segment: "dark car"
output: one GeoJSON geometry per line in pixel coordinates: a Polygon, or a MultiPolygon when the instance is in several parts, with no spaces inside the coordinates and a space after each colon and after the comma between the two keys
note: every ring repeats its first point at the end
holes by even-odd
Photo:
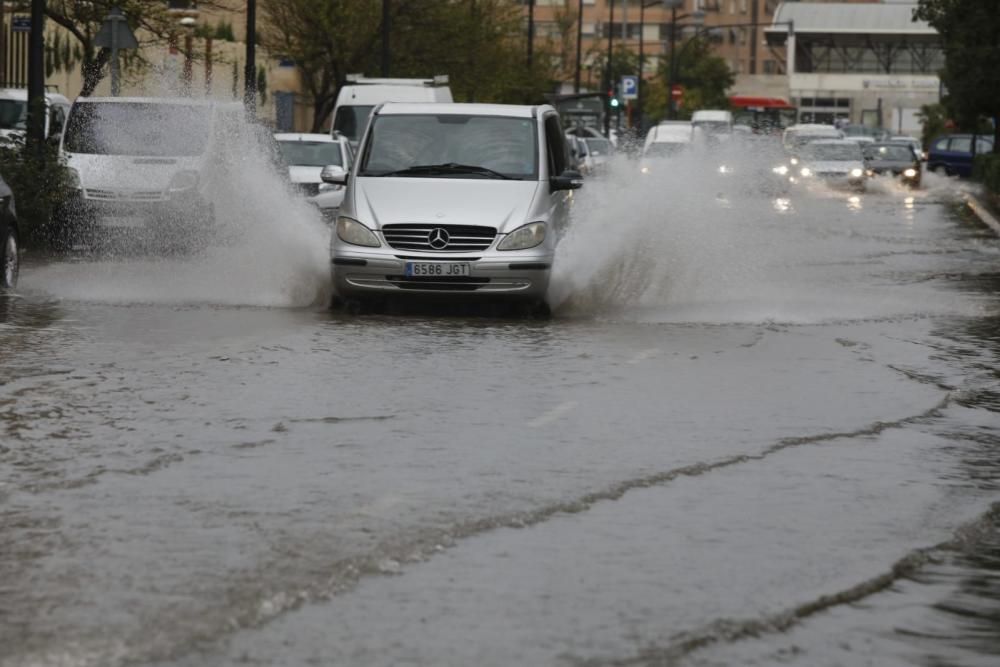
{"type": "MultiPolygon", "coordinates": [[[[940,137],[931,142],[927,163],[927,168],[933,172],[966,177],[971,176],[973,164],[972,141],[973,135],[965,134],[955,134],[947,136],[940,137]]],[[[987,136],[977,135],[976,140],[976,154],[982,154],[992,152],[993,148],[993,139],[987,136]]]]}
{"type": "Polygon", "coordinates": [[[19,268],[19,241],[13,193],[4,180],[0,176],[0,289],[10,289],[16,286],[19,268]]]}
{"type": "Polygon", "coordinates": [[[900,143],[889,143],[870,143],[863,147],[865,163],[869,175],[888,175],[900,178],[904,184],[914,187],[919,187],[922,173],[920,158],[914,151],[911,145],[900,143]]]}

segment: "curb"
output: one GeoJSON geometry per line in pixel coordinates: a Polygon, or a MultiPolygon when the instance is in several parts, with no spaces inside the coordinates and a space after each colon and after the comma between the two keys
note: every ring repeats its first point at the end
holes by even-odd
{"type": "Polygon", "coordinates": [[[1000,235],[1000,222],[976,196],[968,193],[966,195],[966,203],[968,207],[981,221],[992,229],[996,234],[1000,235]]]}

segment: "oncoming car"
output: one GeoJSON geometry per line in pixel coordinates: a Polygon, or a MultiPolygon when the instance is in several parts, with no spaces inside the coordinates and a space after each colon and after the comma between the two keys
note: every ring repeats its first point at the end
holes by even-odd
{"type": "Polygon", "coordinates": [[[57,214],[68,247],[120,247],[135,244],[160,250],[187,250],[203,242],[214,220],[214,210],[206,195],[209,155],[218,108],[209,102],[180,98],[80,98],[72,105],[61,143],[61,154],[65,157],[76,190],[57,214]]]}
{"type": "Polygon", "coordinates": [[[793,170],[793,178],[801,182],[820,181],[829,186],[845,186],[859,190],[865,189],[866,173],[861,145],[855,141],[841,139],[837,140],[820,140],[810,142],[801,148],[799,162],[793,170]]]}
{"type": "Polygon", "coordinates": [[[334,303],[356,312],[391,298],[431,297],[515,300],[533,314],[547,314],[546,296],[559,232],[567,220],[570,192],[583,184],[579,173],[570,168],[570,156],[556,110],[550,106],[428,103],[424,104],[386,103],[374,110],[352,171],[340,179],[348,185],[331,242],[331,254],[334,303]]]}
{"type": "Polygon", "coordinates": [[[339,135],[296,133],[280,133],[275,135],[284,163],[288,165],[289,178],[294,188],[298,190],[313,204],[319,209],[328,223],[334,222],[344,195],[344,186],[325,182],[323,178],[324,170],[329,174],[338,170],[345,172],[350,169],[353,159],[353,152],[346,137],[339,135]]]}

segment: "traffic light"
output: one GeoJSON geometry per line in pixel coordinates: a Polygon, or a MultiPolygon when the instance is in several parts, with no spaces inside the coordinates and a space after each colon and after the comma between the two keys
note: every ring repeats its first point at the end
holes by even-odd
{"type": "Polygon", "coordinates": [[[620,105],[620,101],[617,94],[617,87],[609,88],[607,94],[609,107],[616,110],[620,105]]]}

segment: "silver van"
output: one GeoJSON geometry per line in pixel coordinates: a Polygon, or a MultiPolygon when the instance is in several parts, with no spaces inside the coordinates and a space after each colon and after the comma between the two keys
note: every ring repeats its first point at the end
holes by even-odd
{"type": "Polygon", "coordinates": [[[536,314],[547,313],[546,296],[559,233],[567,219],[571,191],[582,186],[581,175],[571,168],[569,152],[556,110],[550,106],[421,103],[388,103],[375,108],[351,173],[331,168],[324,173],[326,181],[347,186],[331,242],[334,302],[353,310],[390,297],[497,298],[519,301],[536,314]]]}

